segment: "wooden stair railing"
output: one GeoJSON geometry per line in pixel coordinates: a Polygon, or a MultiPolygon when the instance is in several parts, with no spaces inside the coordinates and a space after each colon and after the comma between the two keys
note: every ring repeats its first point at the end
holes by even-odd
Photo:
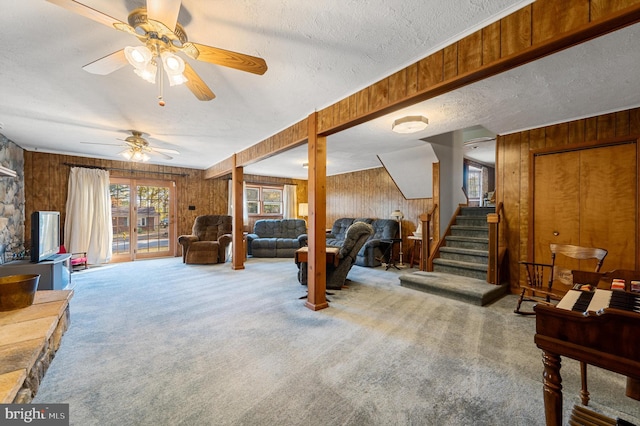
{"type": "Polygon", "coordinates": [[[464,186],[461,188],[465,198],[466,202],[465,206],[469,206],[469,199],[466,188],[464,186]]]}
{"type": "Polygon", "coordinates": [[[431,235],[430,230],[433,216],[437,210],[437,204],[434,205],[430,212],[421,214],[419,217],[422,225],[422,232],[421,239],[422,237],[421,252],[419,268],[422,272],[427,270],[427,265],[430,254],[431,239],[431,235]]]}
{"type": "Polygon", "coordinates": [[[501,219],[501,214],[503,210],[503,204],[501,201],[496,207],[495,213],[491,213],[487,215],[487,221],[489,228],[488,263],[487,278],[487,282],[491,284],[500,284],[500,268],[506,251],[503,247],[501,250],[499,243],[499,226],[501,219]]]}
{"type": "Polygon", "coordinates": [[[426,271],[433,271],[433,260],[439,256],[440,252],[440,248],[445,245],[446,237],[452,234],[451,227],[456,224],[456,219],[460,214],[462,207],[467,207],[467,204],[459,204],[456,210],[452,216],[448,225],[445,232],[437,242],[433,251],[428,258],[428,261],[426,267],[426,271]]]}

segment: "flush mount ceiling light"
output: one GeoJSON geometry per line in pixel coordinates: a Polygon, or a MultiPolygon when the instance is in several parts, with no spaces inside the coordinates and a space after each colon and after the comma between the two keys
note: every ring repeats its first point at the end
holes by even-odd
{"type": "Polygon", "coordinates": [[[423,116],[408,116],[397,119],[393,122],[392,126],[392,130],[397,133],[412,133],[424,130],[428,125],[428,119],[423,116]]]}

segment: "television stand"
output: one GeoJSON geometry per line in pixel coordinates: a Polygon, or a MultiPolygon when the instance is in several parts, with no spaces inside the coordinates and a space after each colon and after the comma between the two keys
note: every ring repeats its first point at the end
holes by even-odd
{"type": "Polygon", "coordinates": [[[71,253],[58,254],[50,260],[34,263],[27,260],[21,260],[13,261],[0,265],[0,276],[18,275],[27,274],[40,274],[38,290],[62,290],[69,286],[71,282],[71,267],[70,263],[71,253]]]}

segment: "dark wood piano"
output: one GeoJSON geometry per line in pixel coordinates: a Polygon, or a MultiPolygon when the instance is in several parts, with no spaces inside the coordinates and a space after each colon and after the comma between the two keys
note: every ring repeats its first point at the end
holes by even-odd
{"type": "Polygon", "coordinates": [[[627,376],[627,396],[640,400],[640,313],[608,307],[597,311],[578,312],[564,309],[555,306],[539,303],[534,308],[536,315],[536,326],[535,343],[543,352],[543,385],[546,425],[562,426],[562,381],[560,373],[561,355],[627,376]]]}

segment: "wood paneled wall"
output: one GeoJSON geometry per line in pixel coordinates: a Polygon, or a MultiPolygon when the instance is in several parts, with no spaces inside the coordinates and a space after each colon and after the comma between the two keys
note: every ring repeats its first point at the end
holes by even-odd
{"type": "MultiPolygon", "coordinates": [[[[318,116],[318,132],[326,136],[414,104],[440,95],[511,69],[637,21],[640,13],[640,0],[536,0],[535,2],[472,34],[319,111],[318,116]]],[[[305,119],[280,132],[238,153],[238,165],[246,165],[296,146],[305,142],[307,124],[305,119]]],[[[223,161],[207,170],[207,177],[215,177],[228,171],[228,161],[223,161]]]]}
{"type": "Polygon", "coordinates": [[[25,229],[30,229],[30,214],[36,210],[52,210],[61,212],[61,219],[64,224],[70,167],[64,163],[91,167],[112,168],[125,170],[109,170],[112,177],[141,178],[172,181],[176,182],[177,216],[174,220],[177,226],[177,235],[190,234],[196,216],[204,214],[227,214],[227,196],[228,188],[226,179],[205,179],[203,170],[117,161],[25,151],[24,155],[25,165],[25,229]],[[190,205],[195,206],[196,210],[187,210],[190,205]]]}
{"type": "Polygon", "coordinates": [[[497,163],[496,174],[497,200],[504,203],[504,220],[499,226],[509,254],[509,270],[511,287],[514,292],[519,284],[524,282],[525,278],[517,262],[527,258],[529,223],[529,151],[533,149],[559,147],[565,145],[605,140],[620,137],[640,137],[640,108],[607,114],[497,137],[497,163]]]}
{"type": "Polygon", "coordinates": [[[403,212],[405,217],[402,223],[404,245],[409,241],[405,238],[416,230],[419,221],[418,216],[431,210],[432,204],[432,198],[412,200],[406,200],[384,168],[376,168],[357,172],[327,177],[327,220],[326,227],[331,228],[335,220],[342,217],[366,217],[384,219],[389,219],[391,212],[397,209],[403,212]]]}

